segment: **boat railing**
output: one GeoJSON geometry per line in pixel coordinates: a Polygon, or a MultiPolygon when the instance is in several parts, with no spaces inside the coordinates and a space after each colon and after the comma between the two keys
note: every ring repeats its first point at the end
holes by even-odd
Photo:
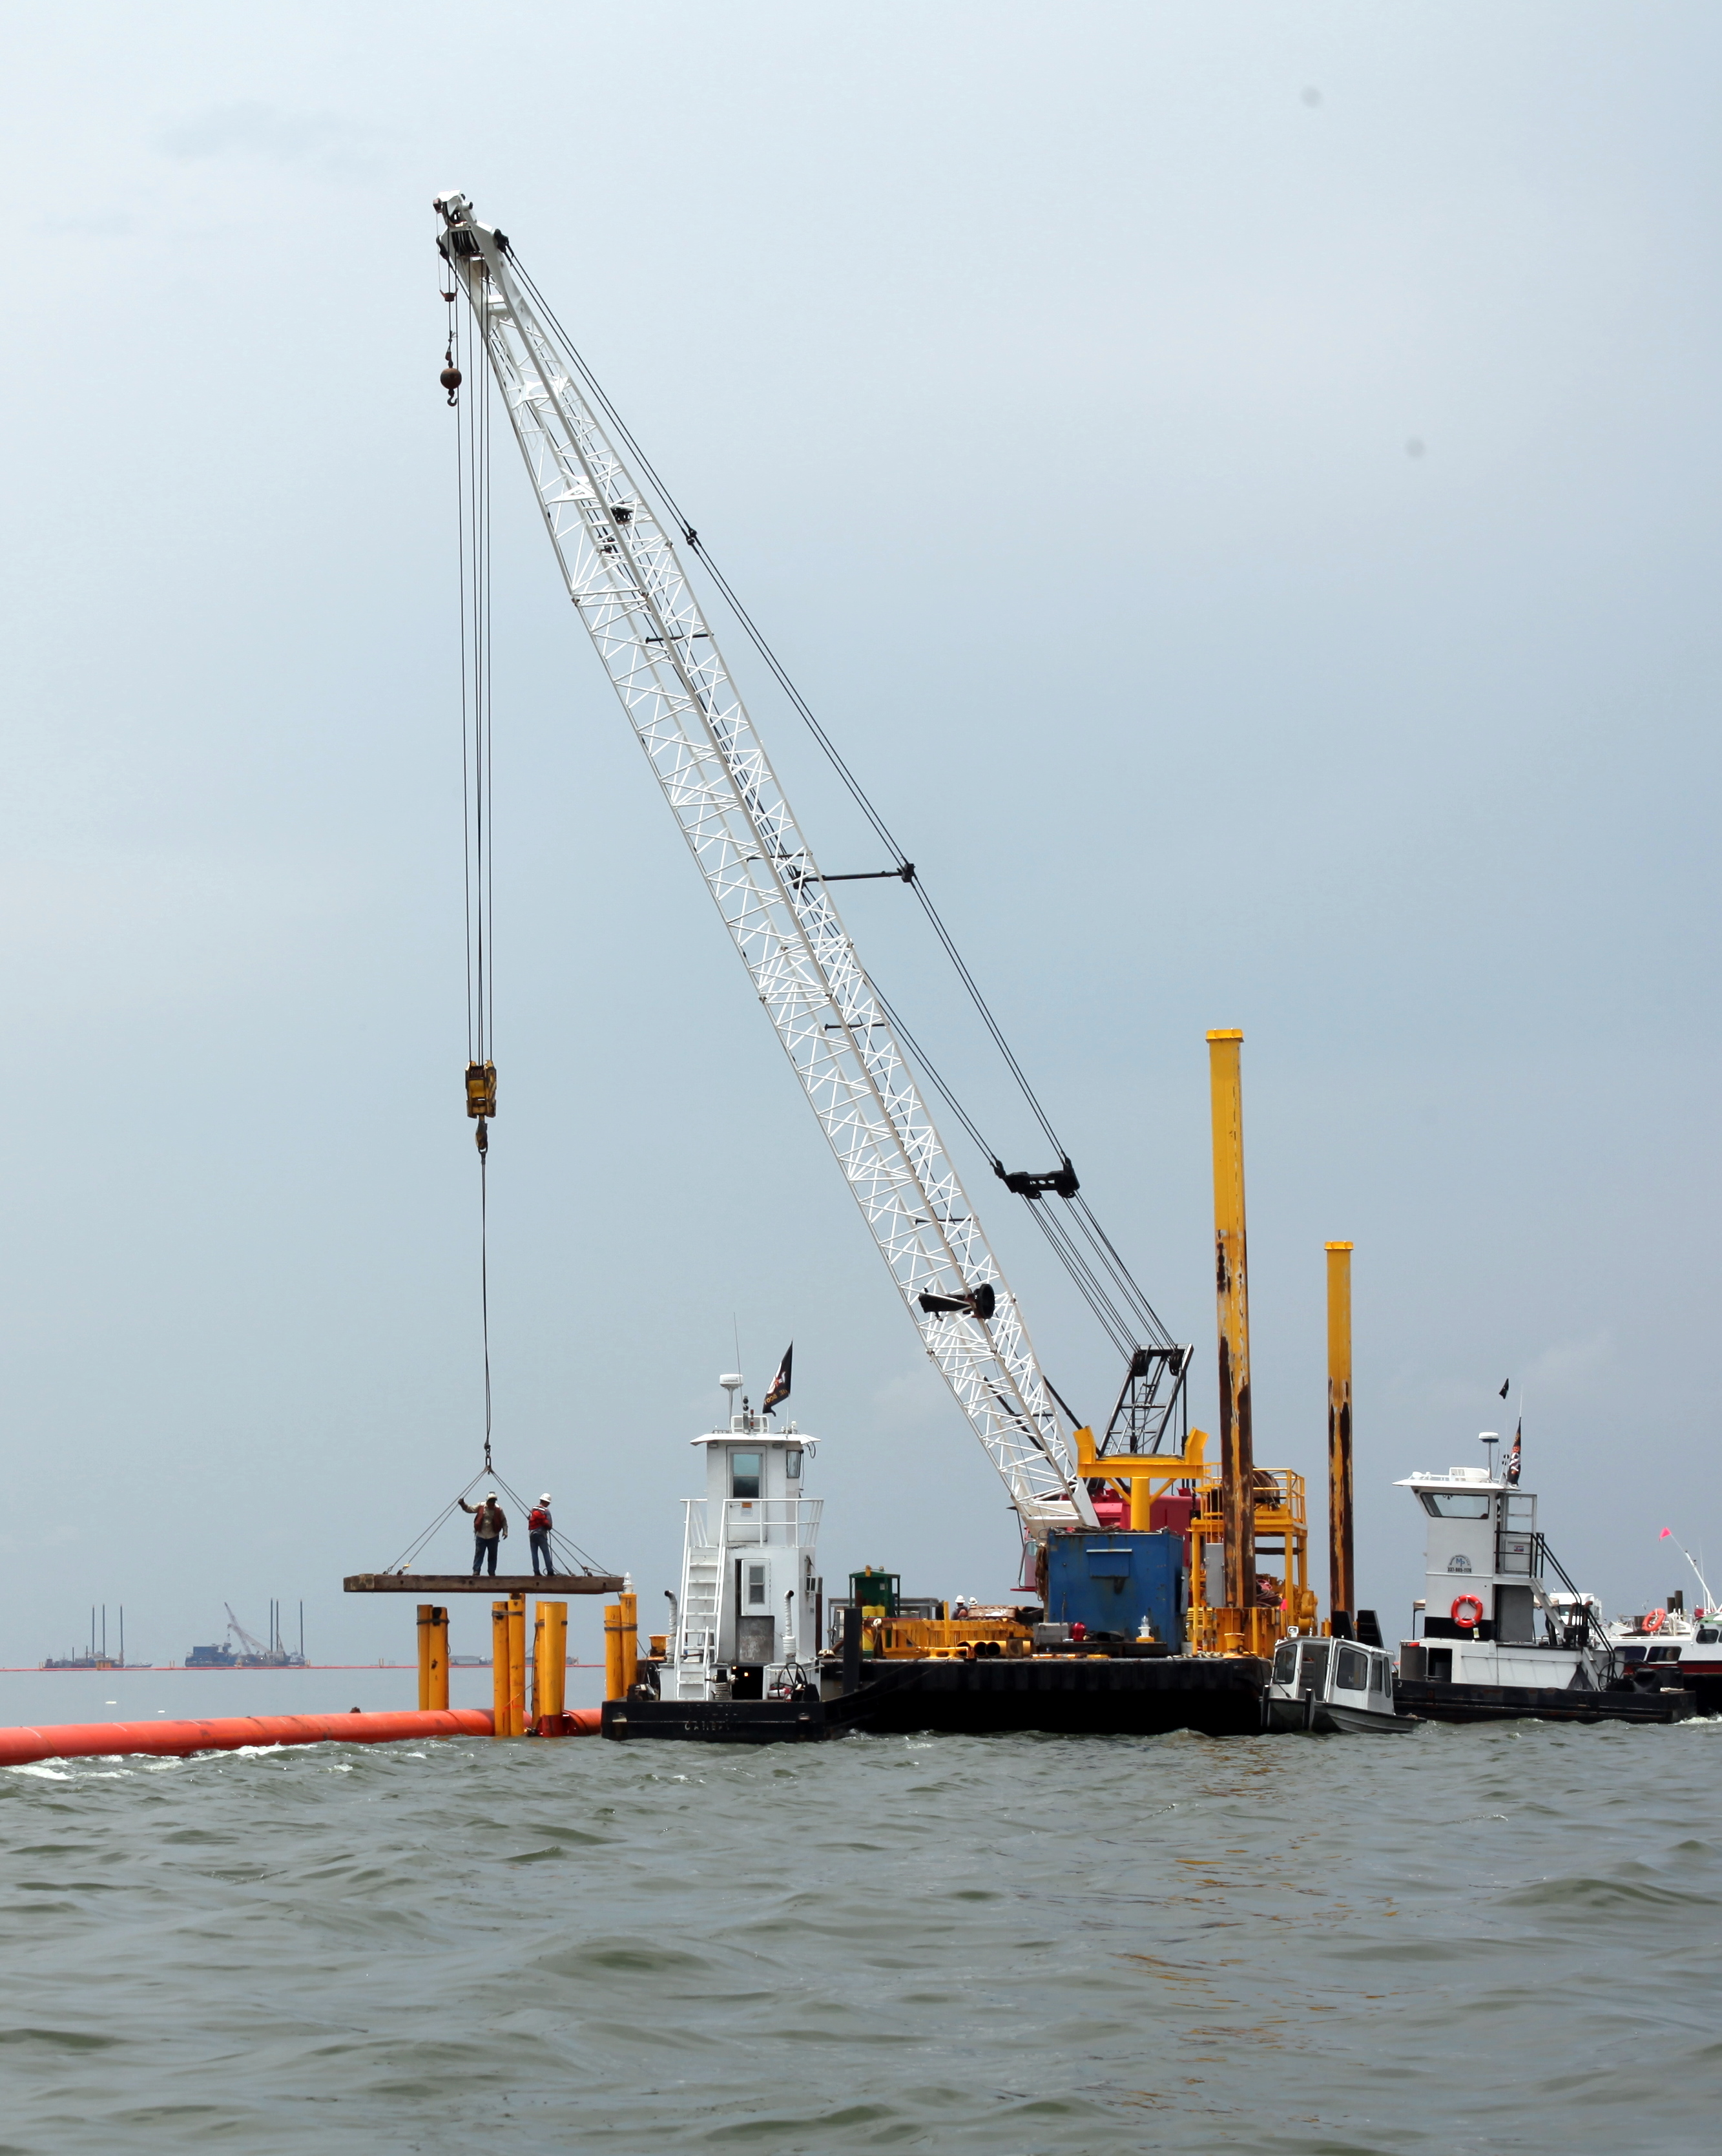
{"type": "MultiPolygon", "coordinates": [[[[1545,1567],[1555,1576],[1574,1599],[1573,1615],[1581,1612],[1584,1620],[1580,1639],[1596,1646],[1604,1656],[1612,1658],[1615,1650],[1598,1614],[1549,1547],[1540,1531],[1532,1537],[1535,1548],[1534,1554],[1535,1578],[1542,1578],[1545,1567]]],[[[1569,1638],[1568,1644],[1575,1646],[1581,1642],[1569,1638]]]]}
{"type": "Polygon", "coordinates": [[[816,1540],[823,1499],[816,1498],[745,1500],[734,1498],[723,1501],[722,1540],[726,1546],[766,1543],[812,1548],[816,1540]]]}
{"type": "Polygon", "coordinates": [[[823,1500],[819,1498],[720,1500],[716,1536],[713,1535],[709,1499],[685,1499],[686,1546],[689,1551],[764,1543],[811,1548],[816,1544],[823,1500]]]}

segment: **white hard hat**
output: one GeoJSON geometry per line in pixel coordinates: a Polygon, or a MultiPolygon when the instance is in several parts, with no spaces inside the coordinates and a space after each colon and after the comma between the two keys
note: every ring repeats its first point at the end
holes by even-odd
{"type": "Polygon", "coordinates": [[[541,1494],[539,1502],[541,1506],[549,1506],[552,1501],[550,1493],[546,1492],[541,1494]]]}

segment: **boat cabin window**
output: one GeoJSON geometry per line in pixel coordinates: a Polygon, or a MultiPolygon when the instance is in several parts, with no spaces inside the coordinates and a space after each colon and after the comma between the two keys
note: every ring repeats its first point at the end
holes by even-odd
{"type": "Polygon", "coordinates": [[[746,1602],[748,1608],[765,1608],[766,1604],[766,1566],[762,1563],[750,1563],[746,1567],[746,1602]]]}
{"type": "Polygon", "coordinates": [[[792,1481],[797,1481],[801,1479],[802,1471],[802,1451],[798,1449],[790,1449],[786,1451],[785,1457],[787,1479],[792,1481]]]}
{"type": "Polygon", "coordinates": [[[1371,1656],[1371,1681],[1375,1689],[1384,1695],[1391,1696],[1393,1676],[1391,1661],[1386,1654],[1371,1656]]]}
{"type": "Polygon", "coordinates": [[[1335,1683],[1339,1688],[1351,1691],[1367,1691],[1369,1683],[1369,1658],[1359,1647],[1344,1644],[1339,1648],[1335,1683]]]}
{"type": "Polygon", "coordinates": [[[1650,1648],[1647,1659],[1653,1663],[1677,1662],[1680,1657],[1680,1649],[1677,1646],[1661,1646],[1650,1648]]]}
{"type": "Polygon", "coordinates": [[[731,1455],[731,1496],[737,1499],[757,1500],[761,1494],[761,1456],[760,1453],[736,1451],[731,1455]]]}
{"type": "Polygon", "coordinates": [[[1303,1695],[1320,1697],[1325,1692],[1331,1643],[1324,1640],[1309,1640],[1303,1642],[1299,1682],[1303,1695]]]}
{"type": "Polygon", "coordinates": [[[1426,1510],[1433,1516],[1455,1518],[1483,1519],[1489,1517],[1494,1501],[1491,1493],[1481,1491],[1438,1491],[1424,1490],[1419,1493],[1426,1510]]]}
{"type": "Polygon", "coordinates": [[[1282,1640],[1276,1648],[1272,1679],[1276,1683],[1290,1684],[1295,1677],[1298,1645],[1294,1640],[1282,1640]]]}
{"type": "Polygon", "coordinates": [[[1697,1629],[1696,1638],[1699,1644],[1716,1644],[1722,1638],[1722,1629],[1714,1625],[1701,1625],[1697,1629]]]}

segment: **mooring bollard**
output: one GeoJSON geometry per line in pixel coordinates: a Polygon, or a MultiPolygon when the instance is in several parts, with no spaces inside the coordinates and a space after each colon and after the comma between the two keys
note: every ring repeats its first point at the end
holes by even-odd
{"type": "Polygon", "coordinates": [[[622,1697],[626,1698],[637,1679],[638,1652],[638,1597],[633,1591],[624,1590],[618,1599],[620,1614],[622,1657],[622,1697]]]}
{"type": "Polygon", "coordinates": [[[510,1735],[508,1706],[510,1686],[510,1664],[508,1625],[508,1604],[498,1601],[492,1605],[493,1736],[499,1740],[510,1735]]]}
{"type": "Polygon", "coordinates": [[[567,1604],[564,1602],[538,1602],[537,1618],[535,1633],[534,1686],[534,1727],[541,1736],[560,1736],[567,1733],[562,1726],[565,1712],[567,1604]]]}
{"type": "Polygon", "coordinates": [[[618,1701],[626,1698],[626,1687],[623,1674],[623,1612],[620,1602],[605,1604],[603,1616],[607,1700],[618,1701]]]}
{"type": "Polygon", "coordinates": [[[523,1593],[510,1595],[507,1606],[507,1631],[510,1686],[509,1696],[510,1735],[518,1738],[525,1733],[526,1709],[525,1597],[523,1593]]]}
{"type": "Polygon", "coordinates": [[[447,1711],[449,1702],[448,1643],[448,1612],[446,1607],[427,1604],[418,1606],[418,1707],[421,1711],[447,1711]]]}

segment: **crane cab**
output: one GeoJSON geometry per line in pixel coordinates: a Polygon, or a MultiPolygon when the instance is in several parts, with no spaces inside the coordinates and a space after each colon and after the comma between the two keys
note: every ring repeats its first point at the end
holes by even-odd
{"type": "Polygon", "coordinates": [[[690,1441],[704,1456],[705,1494],[687,1501],[680,1590],[659,1676],[661,1697],[681,1700],[744,1699],[790,1696],[813,1684],[823,1594],[817,1568],[817,1535],[823,1501],[803,1494],[816,1441],[792,1424],[779,1431],[747,1406],[733,1409],[740,1378],[722,1380],[731,1396],[728,1423],[690,1441]]]}

